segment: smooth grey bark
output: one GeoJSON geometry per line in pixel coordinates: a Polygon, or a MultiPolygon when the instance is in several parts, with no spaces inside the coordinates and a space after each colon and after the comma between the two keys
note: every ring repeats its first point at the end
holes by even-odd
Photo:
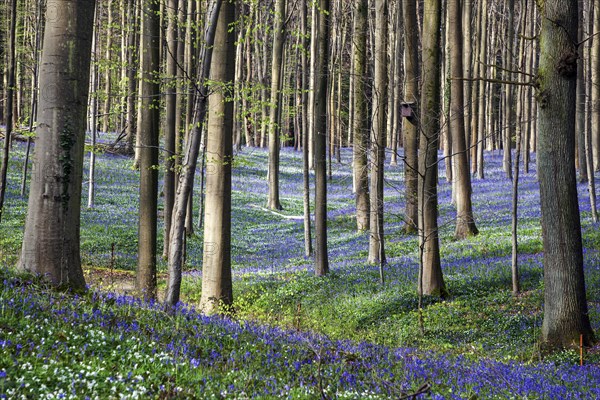
{"type": "Polygon", "coordinates": [[[383,216],[384,206],[384,168],[386,137],[386,118],[385,114],[388,82],[387,67],[388,7],[387,0],[375,0],[375,39],[373,101],[372,112],[371,147],[370,193],[370,229],[368,263],[386,264],[384,245],[384,220],[383,216]]]}
{"type": "Polygon", "coordinates": [[[511,233],[511,243],[512,247],[511,264],[512,294],[516,297],[520,292],[520,273],[518,261],[518,201],[519,185],[520,171],[521,139],[522,135],[521,128],[518,128],[516,132],[516,149],[513,167],[512,198],[511,233]]]}
{"type": "Polygon", "coordinates": [[[440,99],[440,44],[441,0],[425,0],[424,7],[422,55],[422,90],[420,115],[421,129],[419,148],[419,177],[418,184],[419,206],[419,241],[422,254],[421,258],[422,280],[419,284],[419,292],[426,295],[445,296],[447,293],[442,273],[439,246],[439,236],[437,219],[438,215],[437,179],[438,161],[437,157],[439,144],[441,108],[440,99]]]}
{"type": "MultiPolygon", "coordinates": [[[[512,143],[516,130],[515,95],[516,88],[512,85],[506,85],[504,88],[505,94],[504,98],[505,104],[505,118],[502,141],[503,143],[503,167],[507,177],[513,180],[512,171],[512,143]]],[[[507,34],[507,46],[505,63],[507,71],[505,80],[510,81],[514,80],[513,74],[509,71],[515,70],[514,53],[516,35],[514,22],[515,16],[515,0],[507,0],[506,4],[507,34]]]]}
{"type": "Polygon", "coordinates": [[[365,94],[366,68],[366,49],[368,6],[368,0],[361,0],[357,5],[354,21],[354,29],[352,51],[354,68],[353,73],[354,78],[353,109],[352,129],[353,133],[353,174],[355,194],[357,231],[367,231],[369,227],[369,215],[370,217],[367,153],[368,149],[367,122],[367,108],[365,94]]]}
{"type": "Polygon", "coordinates": [[[326,156],[327,116],[327,82],[330,48],[329,44],[330,34],[330,0],[320,0],[313,6],[319,10],[313,12],[317,13],[318,29],[316,52],[311,54],[315,59],[315,67],[314,124],[314,158],[315,180],[315,272],[317,276],[326,275],[329,271],[327,248],[327,197],[326,156]]]}
{"type": "Polygon", "coordinates": [[[448,28],[450,49],[451,87],[449,121],[452,138],[452,159],[454,166],[454,177],[453,181],[455,190],[457,214],[456,221],[455,237],[462,239],[479,233],[474,220],[471,197],[472,189],[467,154],[468,150],[465,142],[464,91],[462,76],[464,71],[463,65],[462,18],[460,6],[460,0],[449,0],[447,9],[449,24],[448,28]]]}
{"type": "Polygon", "coordinates": [[[282,208],[279,197],[279,169],[280,147],[280,136],[281,126],[278,112],[283,106],[279,101],[283,81],[282,76],[283,57],[285,34],[285,28],[284,24],[286,3],[285,0],[276,0],[275,5],[275,16],[272,61],[271,80],[271,87],[268,146],[269,146],[269,166],[268,170],[269,182],[269,188],[267,208],[275,210],[281,210],[282,208]]]}
{"type": "Polygon", "coordinates": [[[158,168],[159,124],[160,104],[159,75],[160,64],[159,55],[159,38],[160,34],[159,5],[157,0],[144,0],[142,4],[141,72],[140,89],[141,93],[138,128],[140,133],[138,145],[140,177],[139,198],[138,253],[138,262],[136,274],[136,290],[141,297],[148,299],[156,298],[157,216],[158,194],[158,168]]]}
{"type": "MultiPolygon", "coordinates": [[[[113,67],[108,63],[105,67],[104,103],[103,106],[102,131],[107,132],[110,130],[110,120],[112,93],[111,95],[112,85],[112,81],[113,67]]],[[[107,0],[107,20],[105,38],[106,36],[105,55],[105,60],[111,60],[113,59],[112,55],[114,51],[113,46],[113,26],[114,22],[113,15],[113,4],[114,0],[107,0]]]]}
{"type": "Polygon", "coordinates": [[[17,4],[17,0],[11,0],[9,5],[10,9],[10,27],[8,31],[8,49],[7,82],[5,107],[6,127],[3,150],[2,164],[0,170],[0,222],[3,216],[5,195],[7,190],[7,175],[14,120],[13,105],[15,89],[15,70],[16,60],[15,56],[16,50],[16,32],[17,4]]]}
{"type": "Polygon", "coordinates": [[[591,89],[592,111],[592,137],[594,152],[594,167],[593,171],[598,171],[600,168],[600,0],[593,0],[593,12],[590,12],[591,16],[593,14],[593,34],[595,35],[593,38],[590,59],[592,64],[591,73],[592,91],[591,89]]]}
{"type": "Polygon", "coordinates": [[[95,0],[56,0],[55,5],[61,18],[46,18],[42,57],[40,67],[40,95],[37,119],[37,136],[24,237],[18,269],[45,276],[54,286],[85,290],[85,285],[80,256],[80,216],[86,108],[88,97],[91,47],[95,0]]]}
{"type": "MultiPolygon", "coordinates": [[[[36,14],[35,39],[34,61],[32,77],[32,93],[30,107],[30,118],[28,132],[33,132],[34,122],[36,118],[38,103],[39,75],[39,64],[41,52],[40,51],[44,17],[43,13],[44,1],[37,1],[36,14]]],[[[20,195],[24,197],[26,192],[30,153],[31,150],[32,138],[28,136],[25,157],[23,164],[20,195]]]]}
{"type": "Polygon", "coordinates": [[[416,3],[411,1],[402,1],[403,12],[404,40],[404,60],[405,76],[404,91],[405,107],[413,106],[417,115],[410,118],[405,118],[403,125],[403,134],[405,173],[405,184],[406,198],[404,231],[408,233],[417,232],[418,224],[418,156],[419,116],[418,105],[420,101],[419,94],[420,73],[419,58],[419,42],[417,20],[417,10],[416,3]]]}
{"type": "Polygon", "coordinates": [[[207,133],[207,162],[212,165],[211,173],[207,174],[202,280],[202,293],[200,301],[200,309],[206,313],[225,312],[233,301],[231,267],[231,176],[233,157],[233,106],[232,95],[235,71],[235,32],[230,26],[235,20],[235,2],[226,1],[222,3],[216,28],[211,69],[211,81],[217,83],[209,98],[210,105],[208,114],[207,133]]]}
{"type": "Polygon", "coordinates": [[[87,206],[88,209],[94,209],[95,193],[95,174],[96,156],[97,134],[98,97],[98,80],[99,76],[98,59],[98,45],[99,21],[97,9],[96,11],[93,37],[92,42],[92,55],[91,66],[90,89],[91,103],[89,108],[91,141],[92,148],[90,152],[89,161],[88,201],[87,206]]]}
{"type": "MultiPolygon", "coordinates": [[[[170,233],[170,239],[168,263],[168,278],[165,302],[173,307],[179,302],[182,276],[182,272],[185,242],[185,223],[188,210],[187,203],[192,192],[194,177],[202,140],[202,125],[206,117],[208,94],[207,81],[210,71],[213,46],[216,28],[222,0],[213,0],[207,12],[207,19],[204,36],[204,41],[199,58],[200,65],[199,70],[199,85],[195,103],[192,127],[185,148],[185,155],[183,159],[172,215],[172,225],[170,233]]],[[[200,222],[204,218],[199,218],[200,222]]]]}
{"type": "Polygon", "coordinates": [[[308,150],[309,146],[308,119],[308,96],[307,92],[309,85],[309,78],[307,52],[310,45],[308,37],[308,6],[305,2],[301,7],[301,27],[303,34],[301,53],[301,85],[302,91],[301,95],[302,103],[301,126],[303,161],[303,203],[304,225],[305,256],[308,257],[312,255],[313,251],[311,230],[310,207],[310,202],[309,155],[308,150]]]}
{"type": "Polygon", "coordinates": [[[586,297],[580,219],[575,170],[575,109],[576,101],[577,49],[572,39],[577,37],[578,15],[577,0],[548,0],[538,3],[542,16],[542,29],[540,37],[540,59],[538,73],[539,132],[538,137],[538,174],[540,185],[541,221],[544,250],[544,314],[541,339],[543,346],[552,349],[579,345],[580,334],[584,335],[584,343],[589,346],[594,340],[594,334],[590,324],[586,297]]]}
{"type": "Polygon", "coordinates": [[[165,106],[164,129],[164,186],[163,190],[164,198],[164,214],[163,257],[167,259],[169,252],[169,247],[171,222],[176,186],[175,159],[177,154],[176,143],[177,130],[176,115],[181,111],[177,109],[177,83],[176,79],[177,75],[177,49],[178,45],[177,30],[177,16],[178,0],[168,0],[167,11],[166,54],[166,81],[164,85],[164,102],[165,106]]]}
{"type": "Polygon", "coordinates": [[[137,86],[136,75],[134,65],[137,61],[136,42],[137,34],[135,28],[138,24],[138,11],[136,6],[137,0],[126,0],[128,12],[127,15],[127,39],[126,37],[127,47],[126,53],[127,61],[127,90],[126,113],[125,124],[126,122],[126,133],[125,148],[127,154],[134,154],[134,144],[137,132],[136,122],[137,86]]]}

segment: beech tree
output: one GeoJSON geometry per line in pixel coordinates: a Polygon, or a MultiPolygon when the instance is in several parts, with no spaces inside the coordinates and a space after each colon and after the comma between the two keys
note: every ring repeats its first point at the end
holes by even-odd
{"type": "Polygon", "coordinates": [[[17,0],[11,0],[9,5],[10,9],[10,24],[8,42],[7,89],[6,91],[7,95],[5,104],[6,130],[4,141],[2,163],[0,170],[0,222],[3,214],[5,194],[7,190],[7,178],[9,158],[9,153],[12,137],[12,133],[14,121],[13,105],[15,88],[15,66],[16,38],[17,0]]]}
{"type": "Polygon", "coordinates": [[[284,48],[285,28],[284,24],[286,3],[285,0],[276,0],[275,5],[275,15],[274,36],[272,60],[272,72],[271,93],[269,121],[269,167],[268,171],[269,179],[269,191],[267,207],[276,210],[281,210],[282,208],[279,198],[279,167],[280,145],[280,136],[281,126],[279,117],[282,106],[280,99],[281,98],[282,78],[282,69],[284,48]]]}
{"type": "Polygon", "coordinates": [[[327,82],[329,59],[329,48],[330,26],[329,22],[330,0],[320,0],[315,5],[318,24],[318,35],[316,48],[312,55],[314,62],[315,73],[314,116],[314,145],[315,193],[315,273],[319,276],[329,273],[329,267],[327,249],[327,193],[326,170],[326,147],[327,125],[327,82]]]}
{"type": "Polygon", "coordinates": [[[386,68],[387,64],[388,16],[388,7],[387,0],[375,0],[375,34],[374,75],[371,140],[370,202],[370,229],[368,262],[385,264],[386,260],[384,248],[384,220],[383,216],[384,206],[383,190],[384,166],[386,139],[386,120],[385,115],[388,78],[386,68]]]}
{"type": "MultiPolygon", "coordinates": [[[[478,233],[473,216],[471,196],[472,189],[467,156],[467,150],[465,134],[464,103],[464,90],[462,76],[464,70],[463,66],[462,17],[460,6],[460,0],[448,0],[448,8],[449,26],[447,31],[450,36],[449,42],[450,46],[451,83],[449,123],[452,137],[452,162],[454,169],[453,181],[456,192],[456,205],[457,211],[455,236],[461,239],[478,233]]],[[[510,146],[504,150],[510,152],[510,146]]]]}
{"type": "MultiPolygon", "coordinates": [[[[170,240],[168,262],[168,278],[166,298],[166,303],[173,306],[179,301],[182,275],[183,257],[185,243],[186,215],[188,211],[188,203],[191,193],[202,140],[202,125],[205,119],[207,111],[208,89],[207,81],[209,77],[214,39],[217,24],[222,0],[213,0],[208,8],[206,15],[206,24],[203,44],[200,52],[199,81],[198,94],[195,98],[193,125],[186,144],[185,153],[179,178],[172,215],[172,228],[170,232],[170,240]]],[[[203,217],[198,219],[202,221],[203,217]]]]}
{"type": "Polygon", "coordinates": [[[233,104],[231,92],[233,88],[235,69],[235,33],[231,26],[235,19],[235,1],[224,1],[221,6],[215,33],[214,45],[211,68],[211,79],[215,84],[209,100],[210,104],[208,118],[207,158],[212,167],[211,173],[207,175],[202,282],[202,291],[200,306],[203,311],[209,313],[223,311],[223,307],[231,305],[233,301],[231,269],[231,174],[233,158],[233,104]]]}
{"type": "Polygon", "coordinates": [[[577,38],[578,16],[578,0],[547,0],[537,2],[542,15],[542,29],[540,37],[540,59],[538,73],[539,135],[538,152],[538,175],[540,184],[541,220],[544,254],[544,317],[542,325],[542,341],[544,345],[553,348],[576,346],[582,333],[586,346],[594,342],[594,335],[590,323],[586,297],[580,219],[575,170],[575,125],[577,64],[578,60],[577,45],[572,38],[577,38]]]}
{"type": "MultiPolygon", "coordinates": [[[[417,232],[418,222],[418,147],[419,123],[418,110],[416,115],[405,119],[403,125],[403,138],[405,157],[405,188],[406,198],[404,231],[410,233],[417,232]]],[[[420,80],[418,23],[416,2],[408,1],[402,1],[405,51],[404,62],[405,73],[404,96],[406,103],[404,107],[416,108],[419,103],[419,80],[420,80]]],[[[413,110],[409,110],[412,114],[413,110]]]]}
{"type": "Polygon", "coordinates": [[[419,292],[428,295],[446,296],[446,290],[441,267],[439,247],[438,217],[437,174],[441,108],[440,99],[440,44],[441,0],[425,0],[424,9],[422,51],[422,77],[423,85],[420,112],[421,129],[419,146],[420,154],[418,164],[419,177],[418,181],[419,221],[419,239],[421,250],[422,275],[419,284],[419,292]]]}
{"type": "Polygon", "coordinates": [[[95,0],[54,0],[55,13],[46,15],[45,29],[39,81],[41,94],[39,100],[33,170],[23,242],[18,269],[43,275],[55,286],[84,290],[85,285],[80,256],[80,217],[83,161],[92,38],[95,0]]]}
{"type": "Polygon", "coordinates": [[[139,294],[147,298],[156,298],[157,222],[158,186],[158,176],[159,116],[159,57],[158,42],[160,34],[159,5],[158,0],[144,0],[142,8],[142,21],[141,64],[142,74],[140,84],[140,110],[138,128],[140,133],[138,145],[140,177],[139,201],[138,254],[137,278],[136,285],[139,294]]]}
{"type": "Polygon", "coordinates": [[[353,116],[352,120],[353,142],[353,175],[355,191],[356,214],[357,231],[365,231],[369,229],[369,196],[367,154],[368,143],[367,128],[367,108],[365,92],[366,66],[367,55],[366,50],[368,5],[368,0],[362,0],[357,3],[354,21],[354,29],[352,50],[354,67],[353,72],[354,79],[353,84],[353,116]]]}

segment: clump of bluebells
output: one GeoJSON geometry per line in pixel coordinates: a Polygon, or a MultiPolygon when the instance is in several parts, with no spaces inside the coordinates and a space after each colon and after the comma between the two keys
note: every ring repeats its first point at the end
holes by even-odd
{"type": "Polygon", "coordinates": [[[530,365],[483,360],[475,362],[466,358],[419,352],[413,349],[384,347],[365,342],[334,341],[322,336],[238,321],[223,317],[202,315],[183,303],[167,311],[162,304],[144,302],[130,297],[90,292],[82,296],[48,290],[41,284],[2,269],[0,295],[0,398],[97,398],[101,399],[136,398],[306,398],[387,399],[413,393],[424,384],[430,384],[430,398],[536,398],[555,399],[598,398],[600,394],[600,370],[594,366],[577,366],[546,364],[530,365]]]}

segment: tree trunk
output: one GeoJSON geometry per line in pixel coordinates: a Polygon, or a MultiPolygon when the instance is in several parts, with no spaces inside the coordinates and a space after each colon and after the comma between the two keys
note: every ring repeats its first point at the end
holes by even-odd
{"type": "Polygon", "coordinates": [[[169,0],[167,9],[166,66],[166,82],[164,85],[165,109],[164,132],[164,163],[165,167],[164,178],[164,225],[163,248],[163,257],[167,259],[169,252],[169,242],[172,212],[174,203],[176,175],[175,170],[175,158],[177,154],[177,147],[176,142],[177,132],[176,115],[181,111],[177,109],[177,82],[176,78],[177,74],[177,49],[178,45],[177,30],[177,16],[178,0],[169,0]]]}
{"type": "Polygon", "coordinates": [[[113,46],[113,4],[114,0],[107,0],[107,18],[105,60],[106,63],[105,68],[105,81],[104,94],[103,117],[102,132],[108,132],[111,128],[110,124],[111,120],[110,116],[111,110],[111,99],[112,95],[111,93],[112,83],[111,79],[113,70],[112,63],[112,55],[114,51],[113,46]]]}
{"type": "Polygon", "coordinates": [[[127,154],[134,154],[134,144],[137,130],[136,127],[136,77],[134,65],[136,62],[137,57],[135,49],[136,35],[135,26],[137,26],[137,13],[136,0],[127,0],[128,13],[127,16],[128,25],[127,34],[127,93],[126,126],[126,150],[127,154]]]}
{"type": "Polygon", "coordinates": [[[368,262],[385,264],[386,260],[384,248],[384,225],[383,212],[384,208],[383,185],[386,136],[386,120],[385,116],[387,87],[387,63],[388,9],[387,0],[375,0],[375,57],[372,117],[371,142],[370,200],[370,229],[368,262]]]}
{"type": "Polygon", "coordinates": [[[141,102],[139,123],[140,139],[138,143],[139,149],[140,186],[139,193],[139,225],[138,259],[136,289],[141,297],[153,300],[156,296],[157,219],[158,185],[158,173],[159,119],[160,108],[159,103],[159,55],[158,42],[160,34],[159,5],[155,0],[144,0],[142,4],[142,40],[140,48],[144,49],[141,58],[141,102]]]}
{"type": "Polygon", "coordinates": [[[312,57],[316,57],[315,68],[314,141],[315,196],[315,272],[317,276],[323,276],[329,272],[327,248],[327,201],[326,160],[327,110],[327,81],[330,51],[329,47],[330,29],[329,18],[330,0],[320,0],[314,7],[318,9],[317,14],[318,26],[317,53],[312,53],[312,57]]]}
{"type": "Polygon", "coordinates": [[[354,104],[353,119],[353,168],[356,209],[356,221],[358,231],[365,231],[369,229],[369,197],[367,151],[368,144],[367,127],[367,110],[365,98],[365,86],[366,42],[368,7],[368,0],[361,0],[357,5],[354,22],[353,52],[354,68],[354,89],[353,100],[354,104]]]}
{"type": "Polygon", "coordinates": [[[210,80],[218,83],[211,94],[207,128],[208,132],[207,144],[208,162],[212,163],[211,173],[207,175],[202,283],[202,292],[200,307],[205,313],[224,312],[233,303],[231,268],[231,174],[233,155],[232,135],[233,131],[233,101],[231,100],[235,70],[235,31],[229,27],[235,21],[235,2],[225,1],[222,6],[216,27],[210,80]]]}
{"type": "Polygon", "coordinates": [[[413,233],[417,231],[418,223],[418,142],[420,113],[416,107],[419,103],[419,83],[420,79],[419,62],[419,44],[416,3],[411,1],[402,1],[404,25],[405,55],[404,59],[405,65],[405,79],[404,96],[406,103],[404,107],[412,107],[417,115],[410,118],[405,118],[403,125],[403,137],[405,157],[405,183],[406,199],[404,232],[413,233]]]}
{"type": "Polygon", "coordinates": [[[593,171],[589,171],[590,177],[594,171],[598,171],[600,168],[600,0],[593,0],[594,7],[593,14],[594,21],[593,30],[594,35],[593,39],[590,59],[592,64],[591,72],[592,90],[591,94],[592,102],[592,131],[591,133],[595,151],[594,156],[594,167],[593,171]]]}
{"type": "Polygon", "coordinates": [[[576,103],[577,47],[571,39],[577,37],[578,21],[577,0],[547,0],[540,4],[543,17],[540,45],[541,50],[538,74],[539,133],[538,152],[538,173],[540,185],[541,221],[544,250],[544,317],[542,327],[542,343],[549,348],[560,348],[578,345],[580,333],[584,336],[584,343],[588,345],[593,342],[594,336],[589,320],[584,277],[580,219],[574,163],[575,149],[575,107],[576,103]]]}
{"type": "Polygon", "coordinates": [[[425,0],[423,26],[422,62],[423,68],[422,73],[423,89],[421,101],[421,131],[419,147],[420,148],[418,189],[419,201],[419,240],[422,251],[422,281],[419,286],[420,292],[427,295],[445,296],[447,293],[441,268],[437,219],[438,215],[437,180],[438,162],[437,155],[439,144],[440,122],[439,117],[441,112],[440,95],[440,42],[441,0],[425,0]]]}
{"type": "Polygon", "coordinates": [[[465,139],[464,112],[464,90],[462,77],[463,73],[462,34],[462,19],[460,7],[460,0],[449,0],[448,5],[449,26],[447,30],[450,36],[451,76],[450,113],[449,117],[450,129],[452,137],[452,150],[455,175],[454,180],[456,192],[456,199],[457,215],[455,236],[461,239],[478,233],[473,216],[471,196],[472,191],[465,139]]]}
{"type": "MultiPolygon", "coordinates": [[[[196,97],[196,103],[194,108],[193,127],[186,143],[185,152],[174,204],[170,237],[168,264],[168,276],[167,291],[165,300],[167,304],[174,306],[179,302],[182,273],[183,258],[185,243],[185,229],[186,213],[188,212],[187,203],[192,192],[195,171],[201,144],[203,131],[202,127],[207,111],[207,103],[208,93],[207,82],[211,65],[212,50],[215,39],[215,33],[222,0],[215,0],[208,11],[203,45],[199,59],[200,63],[199,73],[200,91],[196,97]]],[[[202,173],[204,170],[204,156],[203,158],[202,173]]],[[[200,222],[204,219],[200,217],[200,222]]]]}
{"type": "Polygon", "coordinates": [[[46,276],[54,286],[85,290],[85,281],[81,267],[80,250],[80,214],[86,109],[88,93],[92,36],[95,2],[62,0],[54,2],[62,18],[46,20],[40,72],[40,85],[41,91],[37,121],[37,136],[33,171],[23,243],[18,269],[46,276]]]}
{"type": "Polygon", "coordinates": [[[8,55],[6,101],[5,105],[6,109],[5,113],[6,119],[6,131],[4,140],[2,164],[0,171],[0,222],[4,212],[4,202],[7,189],[7,179],[9,156],[12,138],[12,133],[14,122],[13,104],[15,88],[15,73],[16,33],[17,5],[17,0],[10,0],[10,28],[8,34],[8,55]]]}
{"type": "Polygon", "coordinates": [[[301,129],[303,160],[303,196],[304,228],[305,256],[308,257],[313,254],[311,231],[310,206],[309,156],[308,151],[309,144],[308,125],[309,124],[307,109],[308,96],[307,92],[308,88],[308,68],[307,51],[310,45],[309,40],[307,35],[308,31],[308,5],[304,2],[301,8],[301,28],[303,33],[302,37],[301,66],[301,96],[302,100],[301,105],[302,109],[301,118],[301,129]]]}
{"type": "Polygon", "coordinates": [[[277,117],[282,105],[279,101],[282,84],[282,72],[285,29],[284,22],[286,5],[285,0],[276,0],[275,7],[275,20],[273,44],[271,93],[269,123],[269,166],[268,170],[269,182],[269,190],[267,208],[275,210],[281,210],[282,208],[279,198],[279,167],[280,145],[280,134],[281,130],[280,121],[277,117]]]}
{"type": "Polygon", "coordinates": [[[98,55],[98,37],[100,25],[98,12],[96,11],[92,47],[92,59],[90,85],[91,104],[89,108],[91,141],[92,148],[89,157],[89,171],[88,194],[88,201],[87,208],[90,209],[94,208],[95,192],[95,175],[96,153],[97,130],[98,100],[98,88],[99,70],[98,66],[99,62],[98,55]]]}

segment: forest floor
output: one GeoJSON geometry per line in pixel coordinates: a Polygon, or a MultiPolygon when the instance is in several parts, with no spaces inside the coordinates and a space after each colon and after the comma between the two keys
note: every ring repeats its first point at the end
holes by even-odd
{"type": "MultiPolygon", "coordinates": [[[[281,157],[281,197],[284,210],[277,214],[265,210],[267,151],[260,149],[244,149],[236,155],[233,167],[232,252],[235,313],[228,321],[199,316],[191,310],[201,295],[202,228],[189,237],[182,293],[185,311],[179,316],[165,316],[159,304],[143,305],[128,296],[133,293],[137,252],[137,198],[138,172],[131,168],[132,159],[116,154],[98,154],[95,207],[86,209],[89,179],[86,165],[82,205],[81,244],[86,281],[93,290],[81,299],[50,293],[39,283],[6,275],[1,293],[0,344],[5,350],[0,362],[0,394],[33,396],[72,391],[76,396],[94,394],[104,399],[109,391],[161,398],[172,396],[242,398],[256,396],[270,398],[399,398],[422,389],[437,398],[600,398],[600,346],[584,350],[584,367],[579,367],[580,353],[576,347],[543,357],[536,348],[543,317],[543,275],[539,199],[534,163],[521,177],[519,201],[519,261],[523,294],[511,295],[511,183],[501,171],[501,152],[486,152],[486,179],[473,179],[473,204],[480,235],[459,241],[453,239],[455,212],[443,161],[439,166],[439,214],[442,266],[450,295],[448,299],[425,298],[423,309],[425,333],[419,331],[416,286],[418,271],[418,238],[403,233],[404,186],[402,165],[386,167],[385,204],[386,264],[384,286],[379,283],[379,266],[367,264],[368,233],[355,232],[350,149],[342,149],[341,162],[332,163],[332,177],[328,184],[328,238],[331,273],[323,278],[314,277],[312,261],[304,255],[302,213],[301,154],[284,148],[281,157]],[[74,359],[98,373],[92,380],[72,387],[68,384],[77,371],[52,387],[50,371],[43,370],[36,358],[41,353],[41,360],[55,359],[58,367],[68,370],[74,359]],[[104,345],[91,343],[82,356],[75,349],[81,349],[79,324],[105,337],[104,345]],[[29,387],[45,385],[47,392],[31,392],[20,385],[16,375],[30,376],[29,387]],[[125,352],[121,342],[132,335],[143,340],[125,352]],[[38,330],[53,331],[54,342],[46,348],[38,330]],[[164,352],[165,362],[156,367],[155,352],[164,352]],[[31,342],[43,350],[25,357],[31,342]],[[26,333],[18,337],[7,326],[23,327],[26,333]],[[99,384],[101,378],[114,384],[99,384]]],[[[17,142],[12,151],[5,219],[0,226],[0,264],[13,267],[19,252],[27,200],[18,193],[25,145],[17,142]]],[[[590,318],[595,331],[600,330],[600,224],[592,223],[586,184],[579,185],[590,318]]],[[[159,258],[159,294],[165,290],[166,264],[159,258]]],[[[195,190],[194,221],[198,223],[199,188],[195,190]]],[[[162,245],[162,226],[159,222],[159,253],[162,245]]]]}

